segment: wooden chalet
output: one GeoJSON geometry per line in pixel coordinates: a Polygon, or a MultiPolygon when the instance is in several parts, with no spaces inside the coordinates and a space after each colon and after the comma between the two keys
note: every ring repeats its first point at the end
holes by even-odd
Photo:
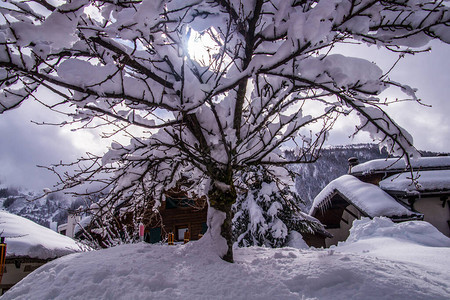
{"type": "MultiPolygon", "coordinates": [[[[124,232],[120,230],[127,230],[127,234],[136,241],[138,232],[135,226],[141,222],[144,226],[143,242],[151,243],[167,242],[169,234],[173,234],[173,239],[175,243],[180,242],[184,242],[186,236],[185,233],[188,232],[189,240],[198,240],[207,232],[207,213],[208,209],[206,197],[198,197],[194,199],[188,198],[185,193],[180,189],[174,189],[168,190],[165,194],[165,200],[161,204],[157,212],[153,211],[152,207],[148,207],[144,212],[137,216],[129,203],[122,203],[116,209],[116,216],[111,230],[113,234],[122,236],[124,232]],[[125,212],[127,207],[130,207],[129,212],[125,212]],[[122,211],[121,215],[118,211],[122,211]]],[[[95,222],[82,220],[80,224],[85,222],[86,226],[84,230],[76,230],[75,237],[79,239],[94,239],[99,246],[106,247],[110,246],[96,230],[95,222]],[[89,236],[84,235],[88,232],[89,236]]],[[[321,230],[319,229],[312,233],[302,233],[303,239],[309,246],[313,246],[318,248],[326,246],[325,239],[332,237],[325,229],[321,230]]]]}
{"type": "Polygon", "coordinates": [[[310,214],[320,220],[334,237],[326,239],[326,246],[334,245],[348,237],[353,221],[362,217],[372,217],[383,216],[388,217],[395,222],[399,222],[411,220],[423,220],[429,222],[445,235],[450,236],[450,210],[448,200],[450,193],[450,157],[445,156],[441,157],[426,157],[412,161],[412,169],[417,178],[415,185],[412,181],[410,170],[406,168],[405,160],[395,159],[381,159],[359,164],[355,158],[349,159],[349,175],[344,175],[331,182],[315,198],[310,214]]]}
{"type": "Polygon", "coordinates": [[[1,248],[6,251],[2,255],[4,259],[0,279],[0,295],[2,295],[13,286],[39,267],[52,260],[68,254],[83,251],[80,247],[74,240],[62,235],[22,217],[4,211],[0,211],[0,223],[2,223],[2,228],[0,231],[2,238],[1,248]]]}
{"type": "Polygon", "coordinates": [[[198,240],[207,230],[207,207],[206,198],[189,199],[185,193],[180,190],[173,189],[167,192],[164,200],[159,208],[159,215],[147,219],[143,218],[143,223],[145,227],[144,241],[151,243],[155,243],[163,241],[167,239],[169,233],[173,233],[175,242],[184,242],[185,232],[189,232],[190,240],[198,240]]]}

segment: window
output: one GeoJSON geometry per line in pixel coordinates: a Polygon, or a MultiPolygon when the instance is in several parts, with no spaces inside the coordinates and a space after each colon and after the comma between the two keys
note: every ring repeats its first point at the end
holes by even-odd
{"type": "Polygon", "coordinates": [[[191,207],[195,205],[193,204],[195,204],[193,200],[185,197],[180,200],[180,206],[183,207],[191,207]]]}
{"type": "Polygon", "coordinates": [[[39,268],[41,266],[39,265],[26,265],[24,268],[24,272],[31,272],[39,268]]]}
{"type": "Polygon", "coordinates": [[[144,241],[148,243],[157,243],[161,241],[161,228],[159,227],[155,227],[157,228],[151,228],[146,232],[144,237],[144,241]]]}
{"type": "Polygon", "coordinates": [[[201,226],[202,226],[201,233],[202,235],[205,234],[208,228],[207,223],[202,223],[201,226]]]}
{"type": "Polygon", "coordinates": [[[189,230],[187,227],[182,227],[184,228],[177,228],[177,240],[180,241],[184,241],[184,233],[189,230]]]}
{"type": "Polygon", "coordinates": [[[170,197],[166,197],[166,209],[170,209],[177,208],[178,204],[177,206],[177,201],[174,199],[170,197]]]}

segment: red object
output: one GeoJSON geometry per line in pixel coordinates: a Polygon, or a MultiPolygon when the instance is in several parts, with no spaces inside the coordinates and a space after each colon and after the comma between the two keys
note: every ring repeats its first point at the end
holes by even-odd
{"type": "Polygon", "coordinates": [[[143,224],[139,224],[139,236],[142,237],[144,236],[144,232],[145,228],[143,224]]]}

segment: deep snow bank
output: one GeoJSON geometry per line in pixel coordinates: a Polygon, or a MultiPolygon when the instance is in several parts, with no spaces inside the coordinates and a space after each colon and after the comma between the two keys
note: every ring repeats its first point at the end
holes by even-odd
{"type": "MultiPolygon", "coordinates": [[[[193,299],[387,299],[450,299],[449,247],[432,247],[417,243],[420,235],[428,232],[428,225],[424,223],[413,229],[409,226],[390,223],[377,219],[373,221],[365,220],[355,227],[359,237],[352,241],[332,249],[299,249],[291,248],[273,249],[257,247],[236,249],[234,265],[227,263],[205,250],[206,245],[200,241],[181,246],[138,244],[121,246],[104,250],[68,255],[41,267],[4,295],[2,299],[193,299]],[[395,248],[400,247],[402,252],[409,252],[410,258],[402,260],[398,259],[395,248]],[[441,261],[440,265],[429,265],[430,257],[437,257],[441,261]],[[381,232],[387,233],[389,228],[395,233],[386,238],[381,232]],[[411,230],[418,236],[413,238],[407,238],[411,230]],[[404,236],[397,225],[404,226],[404,236]],[[389,244],[395,245],[394,250],[389,244]],[[372,225],[372,230],[367,230],[372,225]]],[[[426,241],[425,245],[437,245],[438,243],[426,241]]]]}
{"type": "Polygon", "coordinates": [[[450,247],[450,239],[444,235],[428,222],[420,221],[412,221],[399,223],[395,223],[387,217],[378,217],[373,219],[363,218],[360,220],[355,220],[351,229],[350,230],[350,234],[346,242],[341,244],[346,244],[353,243],[361,240],[381,237],[390,238],[394,238],[421,245],[433,247],[450,247]]]}
{"type": "MultiPolygon", "coordinates": [[[[421,275],[426,280],[428,272],[435,272],[442,273],[445,278],[449,279],[450,269],[450,261],[448,257],[450,250],[450,239],[437,230],[436,228],[427,222],[421,221],[413,221],[394,224],[390,219],[381,217],[371,220],[367,218],[360,220],[355,220],[350,231],[350,235],[346,242],[339,243],[338,247],[332,248],[339,252],[358,254],[379,258],[387,259],[392,261],[405,263],[411,266],[416,266],[418,270],[423,270],[421,275]]],[[[447,283],[446,288],[448,293],[449,288],[447,283]]]]}

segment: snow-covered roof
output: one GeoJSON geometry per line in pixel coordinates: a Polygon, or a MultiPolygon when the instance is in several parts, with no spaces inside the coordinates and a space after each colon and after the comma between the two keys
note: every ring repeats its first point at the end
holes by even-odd
{"type": "Polygon", "coordinates": [[[372,217],[385,216],[389,217],[400,216],[410,216],[417,215],[399,203],[392,197],[376,185],[363,182],[351,175],[344,175],[329,183],[315,198],[310,212],[311,216],[318,209],[325,207],[329,204],[332,197],[338,192],[348,201],[368,216],[372,217]]]}
{"type": "Polygon", "coordinates": [[[396,175],[391,176],[383,180],[379,183],[380,187],[384,190],[391,191],[399,191],[408,193],[412,192],[439,191],[450,191],[450,170],[435,170],[433,171],[422,171],[418,173],[417,184],[413,184],[411,178],[411,174],[406,172],[396,175]]]}
{"type": "Polygon", "coordinates": [[[0,211],[0,232],[1,236],[6,238],[7,248],[7,257],[20,257],[24,256],[33,258],[46,259],[54,258],[81,251],[80,247],[73,239],[59,234],[49,229],[22,217],[4,211],[0,211]]]}
{"type": "MultiPolygon", "coordinates": [[[[361,173],[372,173],[377,171],[392,170],[403,170],[407,167],[405,159],[391,158],[389,159],[377,159],[373,160],[354,166],[351,171],[352,174],[361,173]]],[[[411,159],[411,164],[414,169],[436,169],[443,168],[450,169],[450,156],[439,156],[435,157],[423,157],[416,159],[411,159]]]]}

